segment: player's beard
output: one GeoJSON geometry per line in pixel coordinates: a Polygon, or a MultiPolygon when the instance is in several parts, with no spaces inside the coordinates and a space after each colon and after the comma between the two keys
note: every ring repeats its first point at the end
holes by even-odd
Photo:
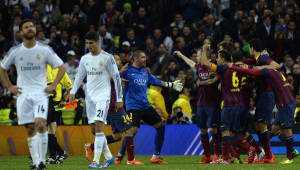
{"type": "Polygon", "coordinates": [[[34,31],[28,31],[27,33],[23,35],[23,38],[27,40],[31,40],[35,38],[35,34],[34,31]]]}

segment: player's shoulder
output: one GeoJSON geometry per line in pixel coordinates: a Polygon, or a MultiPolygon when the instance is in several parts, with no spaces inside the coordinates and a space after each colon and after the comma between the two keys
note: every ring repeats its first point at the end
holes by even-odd
{"type": "Polygon", "coordinates": [[[22,46],[22,43],[19,44],[19,45],[11,47],[7,54],[7,56],[8,56],[20,50],[22,46]]]}
{"type": "Polygon", "coordinates": [[[105,58],[109,59],[113,58],[113,55],[103,50],[101,50],[101,54],[100,52],[101,57],[105,57],[105,58]]]}

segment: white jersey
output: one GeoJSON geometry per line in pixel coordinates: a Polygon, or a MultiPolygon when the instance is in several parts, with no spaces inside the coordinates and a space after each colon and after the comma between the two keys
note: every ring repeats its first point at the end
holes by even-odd
{"type": "Polygon", "coordinates": [[[102,50],[101,49],[101,53],[94,57],[91,53],[88,53],[81,58],[78,69],[72,89],[70,93],[75,94],[80,86],[84,78],[87,77],[86,90],[86,99],[91,100],[95,102],[102,100],[110,100],[111,91],[111,87],[110,78],[112,77],[115,83],[116,94],[117,102],[122,102],[122,90],[120,77],[118,69],[114,59],[112,55],[102,50]]]}
{"type": "Polygon", "coordinates": [[[56,68],[62,65],[63,62],[52,49],[52,48],[47,45],[42,44],[37,42],[35,46],[31,48],[26,48],[23,43],[15,47],[11,48],[1,63],[1,67],[6,70],[10,69],[8,68],[13,64],[16,66],[18,78],[17,76],[17,86],[21,88],[22,94],[47,94],[43,91],[47,86],[47,73],[46,75],[47,68],[47,64],[49,64],[56,68]]]}

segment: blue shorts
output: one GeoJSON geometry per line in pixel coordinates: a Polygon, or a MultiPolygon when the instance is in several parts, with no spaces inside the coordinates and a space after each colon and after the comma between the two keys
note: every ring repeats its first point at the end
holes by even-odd
{"type": "Polygon", "coordinates": [[[199,128],[217,128],[219,124],[220,116],[220,112],[218,108],[216,107],[205,107],[201,106],[203,107],[197,107],[196,120],[197,124],[199,128]]]}
{"type": "Polygon", "coordinates": [[[275,104],[274,94],[273,91],[265,91],[263,92],[258,94],[256,101],[256,107],[255,114],[254,118],[256,122],[258,122],[270,124],[272,119],[272,115],[275,104]]]}
{"type": "Polygon", "coordinates": [[[294,102],[289,104],[288,104],[278,108],[278,112],[276,113],[274,123],[272,124],[280,126],[282,128],[292,128],[294,123],[294,114],[296,106],[296,103],[294,102]]]}
{"type": "Polygon", "coordinates": [[[127,116],[125,111],[123,110],[119,112],[108,113],[107,120],[108,125],[110,125],[114,134],[117,133],[121,133],[131,128],[131,122],[129,118],[131,117],[129,116],[127,116]]]}
{"type": "Polygon", "coordinates": [[[241,106],[225,106],[227,107],[223,107],[221,114],[221,131],[229,130],[233,132],[239,132],[240,130],[240,116],[243,109],[241,106]]]}

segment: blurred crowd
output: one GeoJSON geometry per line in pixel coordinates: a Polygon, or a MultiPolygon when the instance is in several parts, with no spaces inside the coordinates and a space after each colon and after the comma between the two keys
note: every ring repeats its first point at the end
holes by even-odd
{"type": "MultiPolygon", "coordinates": [[[[232,44],[234,50],[242,50],[246,57],[249,57],[249,42],[252,38],[256,37],[261,39],[270,55],[275,61],[281,64],[283,74],[292,86],[294,94],[297,99],[297,106],[300,108],[300,0],[294,0],[74,0],[70,1],[54,0],[0,0],[0,58],[3,58],[10,48],[23,42],[19,29],[19,24],[23,18],[33,18],[37,28],[37,41],[50,45],[66,64],[68,74],[73,82],[77,69],[78,63],[82,55],[88,52],[83,39],[84,34],[89,31],[99,31],[100,47],[106,51],[120,56],[123,65],[130,63],[132,52],[138,49],[145,50],[147,57],[147,68],[154,75],[164,81],[173,81],[179,79],[184,83],[185,88],[180,94],[172,90],[164,88],[157,90],[163,97],[165,101],[166,111],[169,115],[169,123],[187,124],[192,122],[191,117],[196,112],[197,90],[196,86],[197,78],[196,70],[190,67],[182,60],[173,54],[174,51],[179,51],[197,63],[197,50],[202,48],[203,42],[208,41],[213,45],[209,55],[213,60],[217,56],[217,44],[223,41],[232,44]]],[[[1,107],[10,107],[15,111],[15,100],[1,85],[1,107]]],[[[13,84],[16,84],[16,69],[12,66],[8,73],[9,77],[13,84]]]]}

